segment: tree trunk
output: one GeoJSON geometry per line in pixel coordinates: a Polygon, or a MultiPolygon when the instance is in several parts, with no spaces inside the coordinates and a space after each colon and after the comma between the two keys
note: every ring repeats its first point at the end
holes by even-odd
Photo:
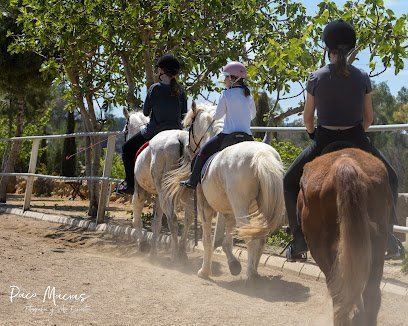
{"type": "MultiPolygon", "coordinates": [[[[17,105],[16,126],[15,137],[20,137],[22,134],[24,122],[25,105],[24,96],[20,95],[17,99],[17,105]]],[[[4,173],[13,173],[15,168],[15,163],[17,159],[21,142],[22,141],[13,141],[8,159],[5,165],[4,173]]],[[[5,204],[7,195],[7,185],[11,177],[6,176],[2,176],[0,182],[0,202],[5,204]]]]}
{"type": "MultiPolygon", "coordinates": [[[[78,73],[75,69],[71,68],[66,71],[72,85],[76,103],[80,111],[85,131],[90,132],[98,131],[98,126],[96,118],[91,94],[84,94],[84,93],[79,85],[79,77],[78,73]],[[85,106],[84,98],[87,101],[88,111],[85,106]]],[[[100,170],[96,167],[100,165],[100,161],[96,162],[91,161],[97,157],[97,155],[92,158],[91,149],[95,144],[95,137],[86,137],[86,152],[85,150],[86,172],[87,176],[95,176],[94,173],[100,170]]],[[[89,206],[88,215],[93,218],[97,216],[98,198],[98,182],[92,181],[87,181],[90,201],[89,206]]]]}
{"type": "MultiPolygon", "coordinates": [[[[76,152],[76,141],[74,137],[70,138],[65,138],[63,148],[62,163],[61,176],[76,176],[76,156],[72,156],[67,160],[68,157],[76,152]]],[[[68,111],[67,122],[67,126],[66,133],[70,134],[75,132],[75,118],[74,111],[68,111]]]]}
{"type": "Polygon", "coordinates": [[[136,85],[134,79],[134,78],[129,59],[128,53],[122,52],[120,52],[120,57],[122,61],[123,67],[124,65],[124,70],[128,87],[126,98],[128,104],[131,110],[136,111],[138,110],[140,103],[140,101],[136,98],[135,93],[136,85]]]}
{"type": "MultiPolygon", "coordinates": [[[[101,149],[100,144],[96,144],[100,141],[99,137],[90,137],[92,148],[90,155],[90,165],[91,176],[99,176],[100,165],[101,149]]],[[[89,206],[88,215],[94,218],[97,216],[98,205],[99,201],[99,181],[91,181],[88,183],[89,187],[89,196],[90,202],[89,206]]],[[[86,99],[88,110],[90,114],[92,127],[92,131],[100,131],[100,127],[97,122],[95,114],[92,95],[88,93],[85,97],[86,99]]]]}
{"type": "Polygon", "coordinates": [[[148,88],[154,83],[154,77],[153,68],[151,60],[151,55],[149,47],[150,41],[150,37],[151,31],[147,30],[143,30],[145,31],[142,31],[142,40],[145,47],[144,54],[143,52],[144,57],[144,61],[146,76],[146,84],[148,88]]]}

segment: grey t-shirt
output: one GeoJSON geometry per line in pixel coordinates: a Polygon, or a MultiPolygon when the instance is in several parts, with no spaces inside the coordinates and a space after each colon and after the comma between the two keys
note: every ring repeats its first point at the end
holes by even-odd
{"type": "Polygon", "coordinates": [[[149,89],[144,103],[143,112],[145,116],[150,116],[150,121],[146,128],[141,132],[146,139],[150,139],[160,131],[172,129],[182,129],[181,122],[184,116],[187,112],[187,99],[184,89],[179,96],[175,96],[171,95],[171,88],[169,84],[157,83],[152,85],[149,89]]]}
{"type": "Polygon", "coordinates": [[[349,66],[351,75],[347,78],[336,77],[334,73],[334,64],[330,64],[310,74],[308,79],[306,88],[308,92],[315,97],[315,104],[317,112],[318,121],[318,125],[339,126],[353,126],[362,123],[363,119],[364,96],[372,91],[371,83],[367,73],[351,65],[349,66]]]}

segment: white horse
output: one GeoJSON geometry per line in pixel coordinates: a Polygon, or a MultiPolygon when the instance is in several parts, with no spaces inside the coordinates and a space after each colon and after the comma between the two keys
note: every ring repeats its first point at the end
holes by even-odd
{"type": "MultiPolygon", "coordinates": [[[[149,146],[140,153],[136,160],[134,169],[135,175],[135,189],[132,201],[133,203],[133,224],[137,233],[139,249],[143,251],[146,246],[146,243],[143,237],[141,215],[145,202],[153,194],[157,196],[152,223],[153,236],[152,241],[151,254],[155,254],[157,250],[157,242],[160,232],[163,213],[166,215],[171,235],[171,250],[173,258],[186,258],[186,249],[189,227],[192,223],[193,213],[187,210],[193,206],[188,204],[186,207],[184,227],[181,239],[179,244],[178,237],[178,230],[177,215],[174,208],[174,203],[165,197],[162,185],[163,175],[179,167],[181,160],[189,165],[195,152],[199,150],[202,145],[220,129],[217,124],[212,123],[212,117],[209,109],[197,108],[194,102],[191,109],[186,115],[182,125],[193,125],[194,127],[188,131],[182,130],[169,130],[163,131],[158,134],[149,141],[149,146]]],[[[191,197],[186,194],[184,201],[188,202],[191,197]]],[[[129,137],[132,120],[129,120],[129,137]]],[[[141,113],[136,113],[132,115],[137,115],[141,113]]],[[[134,121],[138,121],[135,117],[134,121]]]]}
{"type": "MultiPolygon", "coordinates": [[[[238,235],[245,240],[248,250],[248,260],[247,275],[249,280],[258,276],[257,269],[264,246],[266,236],[283,224],[284,220],[283,174],[284,170],[279,154],[269,145],[253,141],[249,141],[233,145],[216,154],[210,165],[202,182],[197,187],[197,196],[198,212],[203,222],[203,234],[204,256],[202,267],[198,273],[199,277],[206,278],[210,277],[212,260],[211,223],[216,212],[222,213],[225,217],[226,229],[226,236],[223,243],[223,249],[227,256],[231,274],[238,275],[241,270],[241,265],[232,252],[232,243],[233,229],[237,227],[238,235]]],[[[167,174],[165,182],[165,189],[167,196],[177,202],[189,190],[179,186],[179,182],[189,176],[189,170],[179,168],[167,174]]]]}

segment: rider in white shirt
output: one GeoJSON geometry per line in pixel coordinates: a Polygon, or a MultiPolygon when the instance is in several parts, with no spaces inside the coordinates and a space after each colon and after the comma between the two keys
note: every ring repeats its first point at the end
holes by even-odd
{"type": "Polygon", "coordinates": [[[250,124],[251,120],[255,118],[256,112],[255,104],[248,87],[245,83],[245,79],[247,75],[246,69],[244,65],[234,61],[229,63],[223,68],[224,80],[227,90],[223,91],[213,117],[215,119],[219,119],[225,116],[224,121],[224,126],[223,131],[208,141],[203,147],[195,158],[192,173],[189,179],[181,182],[180,185],[186,187],[194,189],[197,185],[200,178],[201,169],[209,157],[220,150],[226,137],[231,134],[236,132],[245,133],[251,138],[250,124]]]}

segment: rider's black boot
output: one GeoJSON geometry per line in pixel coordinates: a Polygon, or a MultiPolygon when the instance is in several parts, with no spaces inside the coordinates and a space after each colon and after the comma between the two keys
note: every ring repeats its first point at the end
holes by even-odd
{"type": "Polygon", "coordinates": [[[204,160],[200,155],[196,156],[192,171],[192,173],[189,179],[184,181],[180,181],[180,185],[188,188],[195,189],[200,179],[200,177],[201,171],[206,161],[205,158],[204,160]]]}
{"type": "Polygon", "coordinates": [[[292,262],[297,261],[304,261],[306,258],[306,254],[308,250],[308,248],[302,231],[299,225],[292,233],[293,235],[293,239],[289,245],[286,251],[286,256],[288,261],[292,262]]]}
{"type": "Polygon", "coordinates": [[[134,162],[132,157],[131,159],[128,155],[122,154],[122,158],[124,165],[126,177],[125,178],[125,182],[123,182],[119,185],[118,186],[117,191],[121,194],[133,194],[134,190],[134,162]]]}
{"type": "Polygon", "coordinates": [[[405,257],[405,250],[401,242],[398,238],[396,238],[392,231],[392,225],[391,225],[389,230],[387,244],[387,249],[385,257],[386,260],[392,259],[395,260],[404,259],[405,257]]]}

